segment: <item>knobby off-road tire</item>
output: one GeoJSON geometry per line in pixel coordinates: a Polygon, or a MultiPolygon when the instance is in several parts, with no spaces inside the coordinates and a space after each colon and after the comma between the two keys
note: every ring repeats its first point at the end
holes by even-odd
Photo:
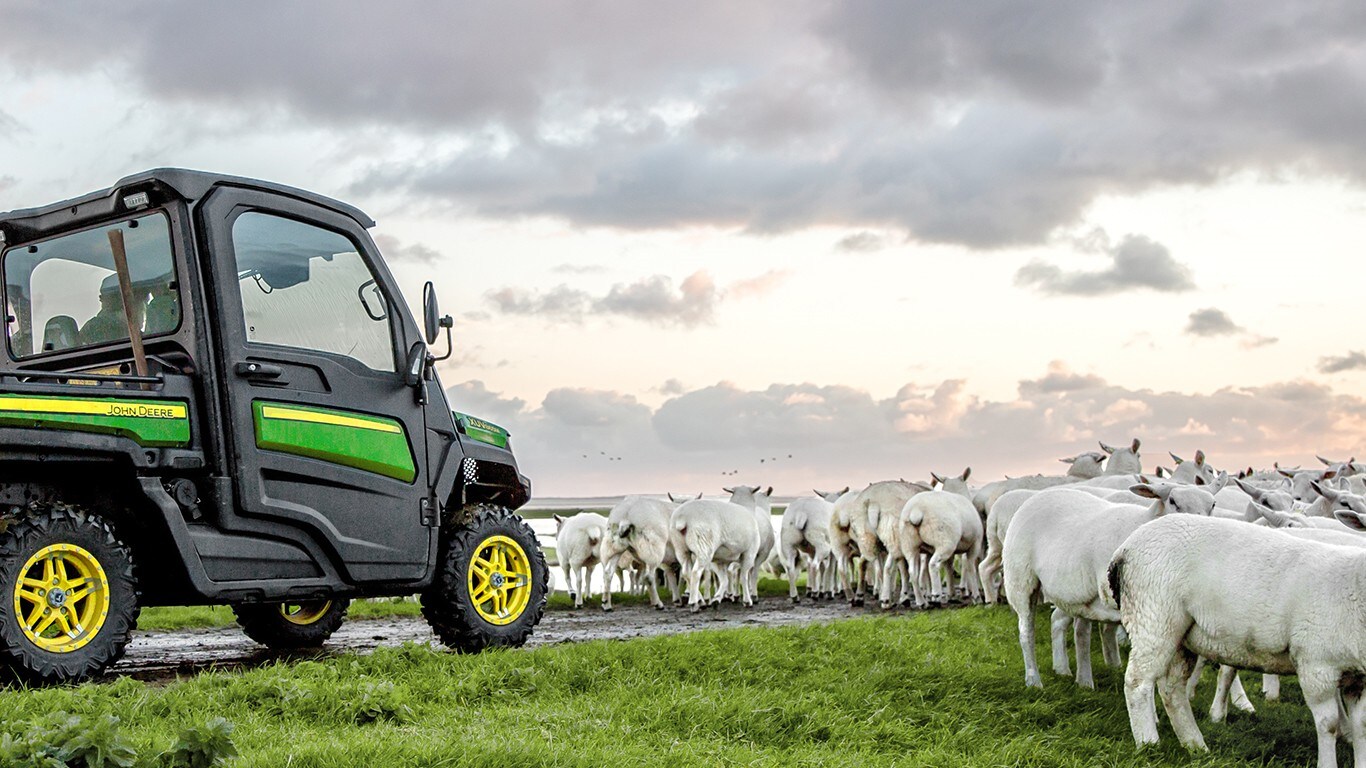
{"type": "Polygon", "coordinates": [[[515,647],[523,645],[544,613],[550,573],[533,531],[520,517],[504,507],[480,504],[469,510],[469,522],[445,529],[434,583],[421,595],[422,613],[442,643],[460,652],[476,652],[489,647],[515,647]]]}
{"type": "Polygon", "coordinates": [[[34,685],[77,682],[99,674],[121,658],[139,616],[139,592],[132,553],[106,519],[60,501],[30,507],[21,518],[10,521],[0,534],[0,664],[15,680],[34,685]]]}
{"type": "Polygon", "coordinates": [[[233,610],[238,623],[249,638],[272,649],[286,650],[318,647],[324,644],[342,624],[350,601],[345,599],[233,605],[233,610]]]}

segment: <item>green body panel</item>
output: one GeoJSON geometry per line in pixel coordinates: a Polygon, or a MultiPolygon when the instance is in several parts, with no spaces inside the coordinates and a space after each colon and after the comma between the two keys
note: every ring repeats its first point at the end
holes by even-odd
{"type": "Polygon", "coordinates": [[[190,443],[190,422],[187,405],[182,401],[137,399],[0,394],[0,426],[63,430],[116,435],[128,438],[145,447],[179,447],[190,443]]]}
{"type": "Polygon", "coordinates": [[[510,433],[501,427],[473,416],[453,411],[454,416],[463,429],[466,435],[475,440],[503,448],[508,448],[510,433]]]}
{"type": "Polygon", "coordinates": [[[263,449],[303,456],[378,474],[405,482],[412,482],[416,476],[416,467],[406,433],[401,423],[393,419],[346,411],[258,400],[252,403],[257,447],[263,449]]]}

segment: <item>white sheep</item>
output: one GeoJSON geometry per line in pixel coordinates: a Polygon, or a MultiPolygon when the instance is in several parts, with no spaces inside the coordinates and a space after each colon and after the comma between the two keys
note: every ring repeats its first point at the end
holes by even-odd
{"type": "Polygon", "coordinates": [[[815,598],[833,592],[833,586],[827,587],[833,575],[833,559],[830,522],[834,512],[834,503],[850,490],[846,488],[840,491],[827,493],[816,491],[817,496],[796,498],[785,509],[780,523],[779,554],[789,582],[789,595],[794,603],[799,602],[797,586],[799,556],[804,553],[809,559],[807,588],[808,596],[815,598]]]}
{"type": "MultiPolygon", "coordinates": [[[[755,563],[761,565],[767,562],[775,549],[776,536],[773,525],[771,497],[774,489],[770,486],[765,490],[758,487],[738,486],[734,488],[723,488],[723,491],[731,494],[730,502],[749,507],[754,517],[760,541],[755,563]]],[[[757,596],[759,569],[757,566],[748,578],[751,593],[757,596]]]]}
{"type": "MultiPolygon", "coordinates": [[[[1209,516],[1214,506],[1213,494],[1228,480],[1223,472],[1213,488],[1156,482],[1133,485],[1132,492],[1154,501],[1151,505],[1115,504],[1080,491],[1065,488],[1042,491],[1019,507],[1004,540],[1004,583],[1007,600],[1017,614],[1021,646],[1026,668],[1026,685],[1042,687],[1035,656],[1033,609],[1039,596],[1072,618],[1077,660],[1076,683],[1085,687],[1094,687],[1090,662],[1090,622],[1118,623],[1120,614],[1106,602],[1105,577],[1112,555],[1127,536],[1143,524],[1173,512],[1209,516]]],[[[1055,621],[1053,639],[1054,670],[1066,674],[1065,626],[1055,621]]],[[[1107,665],[1119,662],[1111,625],[1102,634],[1102,645],[1107,665]]]]}
{"type": "Polygon", "coordinates": [[[1142,473],[1141,457],[1139,453],[1141,442],[1138,438],[1134,438],[1130,446],[1117,448],[1112,447],[1101,442],[1100,447],[1109,456],[1103,475],[1129,475],[1142,473]]]}
{"type": "Polygon", "coordinates": [[[600,545],[607,532],[608,519],[601,514],[584,512],[568,517],[553,515],[556,525],[556,551],[559,562],[564,572],[566,586],[575,608],[582,608],[584,595],[590,591],[592,573],[600,561],[600,545]]]}
{"type": "Polygon", "coordinates": [[[737,565],[740,590],[745,605],[753,605],[753,599],[750,588],[750,575],[755,570],[760,538],[753,507],[714,499],[698,499],[685,502],[672,512],[670,520],[670,539],[688,582],[690,610],[697,612],[701,605],[702,583],[709,574],[714,573],[720,582],[711,603],[717,606],[730,587],[730,566],[737,565]]]}
{"type": "Polygon", "coordinates": [[[907,500],[899,516],[902,526],[899,536],[903,557],[907,562],[913,575],[911,580],[917,606],[924,607],[928,604],[921,590],[918,565],[922,551],[931,553],[927,565],[930,582],[930,600],[945,602],[953,597],[953,558],[959,554],[963,555],[963,578],[969,595],[974,601],[981,598],[981,586],[978,582],[977,566],[981,558],[984,534],[981,517],[972,503],[966,480],[970,473],[970,467],[961,477],[945,479],[931,475],[944,489],[918,493],[907,500]],[[945,572],[947,585],[941,582],[941,569],[945,572]]]}
{"type": "Polygon", "coordinates": [[[1046,488],[1070,484],[1098,477],[1103,473],[1104,464],[1107,454],[1096,451],[1080,453],[1073,457],[1059,459],[1059,461],[1071,465],[1065,475],[1055,476],[1037,474],[990,482],[984,485],[973,494],[972,502],[982,516],[988,515],[993,504],[1003,495],[1013,490],[1042,490],[1046,488]]]}
{"type": "MultiPolygon", "coordinates": [[[[1336,767],[1336,742],[1340,732],[1351,732],[1357,766],[1366,764],[1366,701],[1358,689],[1339,689],[1366,669],[1366,550],[1297,539],[1277,531],[1227,520],[1172,516],[1137,529],[1113,555],[1107,585],[1130,637],[1130,658],[1125,677],[1125,694],[1133,737],[1139,746],[1158,743],[1154,697],[1156,687],[1179,741],[1189,749],[1207,750],[1183,686],[1195,653],[1222,664],[1277,674],[1296,674],[1316,725],[1319,768],[1336,767]],[[1341,721],[1340,709],[1345,703],[1350,729],[1341,721]]],[[[1345,512],[1338,516],[1366,526],[1366,519],[1345,512]]]]}
{"type": "Polygon", "coordinates": [[[845,599],[853,606],[863,605],[863,571],[867,563],[860,557],[860,543],[866,535],[866,516],[856,513],[857,502],[863,489],[847,491],[835,501],[829,528],[831,549],[834,560],[834,570],[845,599]]]}
{"type": "Polygon", "coordinates": [[[985,526],[985,535],[987,543],[986,555],[979,566],[979,578],[987,604],[999,603],[999,596],[996,580],[1002,565],[1003,541],[1011,521],[1021,505],[1039,491],[1018,489],[1002,495],[991,506],[985,526]]]}
{"type": "MultiPolygon", "coordinates": [[[[871,485],[860,493],[855,505],[855,519],[862,517],[864,525],[859,542],[860,554],[872,572],[871,580],[879,596],[879,606],[885,610],[894,606],[892,590],[900,583],[901,593],[896,602],[909,602],[911,595],[908,565],[899,542],[901,527],[900,514],[908,500],[913,496],[932,489],[921,484],[902,481],[883,481],[871,485]],[[869,532],[873,534],[870,541],[869,532]]],[[[862,586],[860,582],[859,589],[861,596],[862,586]]]]}
{"type": "Polygon", "coordinates": [[[1169,453],[1177,466],[1169,479],[1173,482],[1185,484],[1195,484],[1196,478],[1202,478],[1206,484],[1212,484],[1217,477],[1217,473],[1206,461],[1206,456],[1202,450],[1197,450],[1193,461],[1187,461],[1173,453],[1169,453]]]}
{"type": "MultiPolygon", "coordinates": [[[[669,522],[671,514],[678,504],[671,495],[669,501],[652,497],[632,495],[626,497],[611,509],[608,516],[608,534],[603,541],[603,560],[605,573],[614,573],[620,558],[630,556],[643,565],[651,603],[658,609],[665,608],[658,592],[658,575],[662,570],[674,605],[681,605],[681,595],[674,569],[678,561],[669,540],[669,522]]],[[[604,590],[602,607],[605,612],[613,610],[611,590],[604,590]]]]}

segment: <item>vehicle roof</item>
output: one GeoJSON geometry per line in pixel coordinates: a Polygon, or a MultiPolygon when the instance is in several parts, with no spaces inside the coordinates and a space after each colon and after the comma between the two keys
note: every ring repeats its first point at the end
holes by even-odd
{"type": "MultiPolygon", "coordinates": [[[[67,200],[33,208],[21,209],[0,213],[0,225],[22,236],[47,229],[57,215],[94,203],[113,202],[123,191],[155,184],[170,191],[187,202],[194,202],[202,198],[215,187],[226,186],[260,190],[291,197],[336,211],[353,219],[367,229],[373,227],[376,222],[355,206],[310,191],[258,179],[177,168],[158,168],[123,177],[110,187],[67,200]]],[[[104,204],[94,208],[106,208],[104,204]]]]}

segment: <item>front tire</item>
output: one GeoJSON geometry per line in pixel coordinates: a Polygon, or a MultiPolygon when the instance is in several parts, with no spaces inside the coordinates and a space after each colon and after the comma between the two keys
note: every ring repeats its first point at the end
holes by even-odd
{"type": "Polygon", "coordinates": [[[239,624],[248,637],[272,649],[287,650],[321,647],[341,625],[349,605],[349,599],[333,599],[296,602],[233,605],[233,610],[239,624]]]}
{"type": "Polygon", "coordinates": [[[139,615],[139,595],[131,552],[102,517],[60,502],[31,507],[24,518],[10,522],[0,535],[0,625],[0,662],[20,682],[37,685],[83,681],[102,672],[122,657],[139,615]]]}
{"type": "Polygon", "coordinates": [[[532,529],[508,508],[478,504],[469,514],[469,522],[444,531],[436,575],[432,585],[421,596],[423,614],[440,640],[447,646],[462,652],[476,652],[489,647],[515,647],[523,645],[544,613],[550,572],[532,529]]]}

